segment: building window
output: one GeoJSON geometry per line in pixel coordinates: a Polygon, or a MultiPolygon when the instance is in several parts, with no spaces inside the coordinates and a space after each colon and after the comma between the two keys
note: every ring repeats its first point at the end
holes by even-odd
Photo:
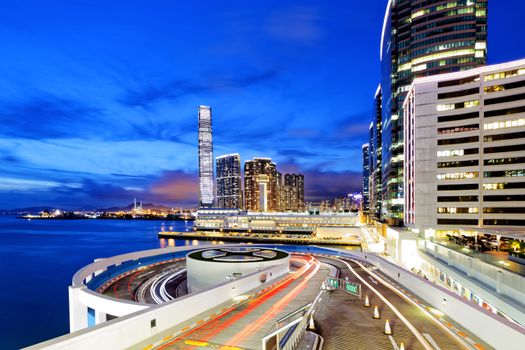
{"type": "Polygon", "coordinates": [[[490,214],[518,214],[525,213],[525,207],[494,207],[492,208],[483,208],[483,213],[490,214]]]}
{"type": "Polygon", "coordinates": [[[467,143],[478,142],[479,140],[479,136],[472,136],[470,137],[459,138],[453,139],[446,139],[438,140],[438,145],[450,145],[467,143]]]}
{"type": "Polygon", "coordinates": [[[438,123],[445,122],[449,122],[463,120],[477,118],[479,118],[479,112],[471,112],[473,113],[468,113],[455,115],[445,116],[439,116],[438,119],[438,123]]]}
{"type": "Polygon", "coordinates": [[[468,160],[466,161],[462,161],[442,162],[438,162],[438,168],[445,168],[464,167],[475,166],[479,165],[479,161],[477,160],[468,160]]]}
{"type": "Polygon", "coordinates": [[[437,222],[440,225],[478,225],[478,220],[476,219],[438,219],[437,222]]]}
{"type": "Polygon", "coordinates": [[[473,195],[469,196],[468,195],[464,196],[439,196],[438,195],[437,202],[475,202],[479,201],[479,197],[477,195],[473,195]]]}
{"type": "Polygon", "coordinates": [[[525,119],[523,118],[519,118],[521,119],[511,120],[501,121],[489,123],[484,124],[484,130],[494,130],[508,128],[520,127],[525,126],[525,119]]]}
{"type": "Polygon", "coordinates": [[[509,170],[505,171],[494,171],[484,172],[484,178],[503,177],[524,177],[525,175],[525,170],[509,170]]]}
{"type": "Polygon", "coordinates": [[[524,100],[525,98],[525,94],[517,94],[519,95],[506,96],[497,98],[489,99],[485,99],[484,104],[487,105],[491,105],[495,104],[511,102],[524,100]]]}
{"type": "Polygon", "coordinates": [[[472,88],[474,89],[470,89],[464,90],[438,94],[438,99],[444,99],[460,97],[471,95],[480,93],[479,92],[479,88],[472,88]]]}
{"type": "Polygon", "coordinates": [[[525,195],[486,195],[488,196],[483,196],[483,200],[486,201],[525,201],[525,195]]]}
{"type": "Polygon", "coordinates": [[[476,183],[477,184],[454,184],[442,185],[438,185],[438,191],[449,191],[468,190],[478,190],[480,186],[476,183]]]}
{"type": "Polygon", "coordinates": [[[458,133],[462,132],[475,131],[479,130],[479,124],[471,124],[469,125],[453,127],[439,128],[438,130],[438,134],[449,134],[458,133]]]}
{"type": "Polygon", "coordinates": [[[510,146],[490,147],[484,148],[484,153],[494,153],[513,152],[524,151],[525,149],[525,145],[512,145],[510,146]]]}
{"type": "Polygon", "coordinates": [[[478,172],[458,172],[456,173],[445,173],[437,174],[437,179],[440,180],[450,180],[465,179],[469,179],[478,178],[479,174],[478,172]]]}
{"type": "Polygon", "coordinates": [[[525,220],[518,220],[498,219],[485,219],[484,221],[483,219],[483,224],[489,226],[525,226],[525,220]]]}
{"type": "Polygon", "coordinates": [[[515,107],[511,108],[501,109],[490,111],[485,111],[484,113],[484,117],[486,118],[499,116],[516,114],[521,113],[525,113],[525,106],[521,106],[519,107],[515,107]]]}
{"type": "Polygon", "coordinates": [[[497,165],[512,164],[516,164],[525,163],[525,157],[509,157],[511,158],[492,159],[484,160],[484,165],[497,165]]]}
{"type": "Polygon", "coordinates": [[[441,207],[437,209],[437,213],[440,214],[475,214],[479,213],[479,208],[475,207],[441,207]]]}

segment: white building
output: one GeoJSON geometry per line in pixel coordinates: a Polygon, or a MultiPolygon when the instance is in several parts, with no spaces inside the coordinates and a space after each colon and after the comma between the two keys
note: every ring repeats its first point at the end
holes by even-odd
{"type": "Polygon", "coordinates": [[[503,64],[482,67],[467,71],[417,79],[413,82],[404,105],[405,171],[404,175],[405,207],[404,221],[406,226],[419,230],[438,229],[444,230],[462,228],[498,228],[523,229],[525,225],[525,112],[525,59],[503,64]]]}

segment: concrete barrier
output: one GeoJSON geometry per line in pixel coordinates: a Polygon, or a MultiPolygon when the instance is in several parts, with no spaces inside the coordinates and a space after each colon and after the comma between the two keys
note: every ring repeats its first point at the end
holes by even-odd
{"type": "Polygon", "coordinates": [[[525,330],[521,327],[507,320],[497,316],[489,312],[481,307],[462,298],[454,293],[427,280],[413,273],[378,256],[364,253],[355,253],[360,259],[372,264],[392,280],[402,285],[431,306],[467,329],[488,344],[496,349],[509,350],[522,350],[525,343],[525,330]]]}
{"type": "Polygon", "coordinates": [[[52,350],[82,350],[89,349],[106,350],[125,349],[140,343],[147,339],[176,326],[212,308],[263,285],[260,280],[266,280],[266,284],[288,272],[288,267],[276,265],[231,282],[227,282],[216,287],[199,293],[184,296],[166,304],[156,306],[110,321],[60,337],[26,348],[26,350],[39,350],[43,349],[52,350]],[[260,278],[264,274],[267,278],[260,278]]]}

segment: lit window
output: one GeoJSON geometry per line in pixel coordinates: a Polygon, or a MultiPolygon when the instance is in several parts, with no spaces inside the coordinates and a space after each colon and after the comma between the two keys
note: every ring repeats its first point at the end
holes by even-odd
{"type": "Polygon", "coordinates": [[[437,105],[437,111],[439,112],[443,111],[447,111],[454,110],[455,108],[455,104],[439,104],[441,105],[437,105]]]}

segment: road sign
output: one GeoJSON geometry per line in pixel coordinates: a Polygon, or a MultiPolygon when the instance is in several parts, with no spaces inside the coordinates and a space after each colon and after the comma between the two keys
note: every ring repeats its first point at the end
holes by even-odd
{"type": "Polygon", "coordinates": [[[344,281],[344,290],[349,293],[356,296],[360,296],[361,294],[361,288],[360,284],[347,281],[344,281]]]}
{"type": "Polygon", "coordinates": [[[339,287],[339,280],[338,278],[328,277],[327,280],[327,286],[331,289],[338,289],[339,287]]]}

